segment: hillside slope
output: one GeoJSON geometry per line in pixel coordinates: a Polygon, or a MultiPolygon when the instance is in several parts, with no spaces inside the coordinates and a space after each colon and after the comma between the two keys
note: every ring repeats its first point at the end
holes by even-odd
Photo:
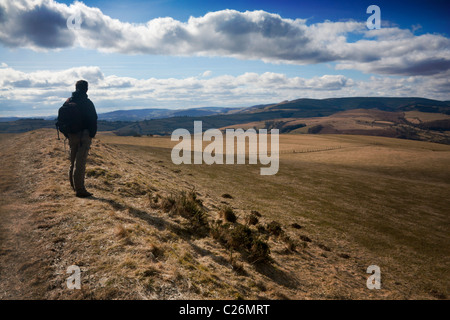
{"type": "Polygon", "coordinates": [[[245,113],[250,112],[255,113],[263,111],[270,111],[281,110],[285,111],[300,110],[308,110],[312,112],[319,112],[324,111],[329,114],[330,111],[335,112],[356,109],[372,109],[376,108],[380,110],[393,112],[417,110],[415,111],[438,113],[450,113],[450,105],[444,101],[414,97],[346,97],[342,98],[314,99],[303,98],[290,101],[285,101],[276,104],[265,106],[256,106],[243,111],[245,113]]]}
{"type": "Polygon", "coordinates": [[[257,121],[224,127],[220,129],[223,130],[230,128],[241,128],[246,129],[251,128],[260,129],[264,128],[268,129],[277,128],[282,133],[288,132],[293,133],[332,134],[344,134],[378,136],[426,141],[446,144],[450,144],[450,116],[442,113],[435,113],[415,111],[399,112],[384,111],[377,109],[351,109],[353,110],[340,111],[328,116],[304,118],[284,118],[261,121],[257,121]]]}
{"type": "MultiPolygon", "coordinates": [[[[221,115],[197,116],[193,118],[177,117],[141,121],[123,127],[115,131],[118,135],[153,134],[169,134],[177,128],[185,128],[192,131],[193,120],[199,120],[203,122],[203,129],[217,128],[244,125],[249,123],[292,119],[323,118],[352,110],[380,110],[386,113],[391,113],[396,117],[401,113],[413,111],[444,114],[443,116],[450,114],[450,105],[446,102],[421,98],[362,97],[353,97],[351,98],[313,99],[300,99],[267,105],[260,105],[221,115]]],[[[416,129],[408,123],[405,129],[401,128],[397,135],[396,128],[386,136],[394,137],[401,136],[413,139],[419,139],[420,135],[415,133],[416,129]]],[[[437,123],[433,130],[447,130],[450,122],[446,120],[442,123],[437,123]]],[[[362,131],[355,128],[355,133],[364,134],[368,131],[362,131]]],[[[329,130],[325,133],[334,132],[329,130]]],[[[383,134],[385,130],[381,130],[383,134]]]]}
{"type": "Polygon", "coordinates": [[[93,198],[81,199],[74,197],[66,177],[68,162],[63,142],[55,139],[53,130],[42,129],[18,135],[0,135],[1,158],[0,185],[2,196],[0,204],[0,299],[282,299],[366,299],[441,298],[446,296],[446,289],[435,282],[429,287],[417,290],[418,283],[409,283],[400,279],[388,280],[382,290],[368,290],[365,285],[368,275],[365,270],[377,255],[347,245],[344,238],[336,238],[331,228],[328,235],[322,235],[307,214],[287,217],[277,216],[261,209],[262,204],[255,204],[253,208],[239,199],[223,184],[223,198],[212,185],[220,185],[220,178],[204,181],[205,177],[185,168],[177,168],[167,157],[168,146],[149,146],[138,138],[119,140],[115,137],[101,137],[94,140],[87,169],[87,188],[95,194],[93,198]],[[198,221],[169,208],[171,201],[176,201],[183,192],[195,191],[194,203],[204,211],[202,228],[193,228],[198,221]],[[258,262],[251,259],[253,247],[240,247],[239,241],[245,241],[249,233],[267,244],[270,251],[269,259],[258,262]],[[66,289],[67,268],[70,264],[81,267],[82,290],[66,289]],[[231,207],[237,215],[237,223],[227,223],[219,213],[224,205],[231,207]],[[239,238],[229,238],[220,225],[229,225],[229,234],[236,234],[239,238]],[[248,222],[254,208],[258,222],[254,225],[248,222]]]}

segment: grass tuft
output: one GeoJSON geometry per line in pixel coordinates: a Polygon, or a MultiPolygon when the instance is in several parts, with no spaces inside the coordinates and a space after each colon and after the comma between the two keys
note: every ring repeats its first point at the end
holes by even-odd
{"type": "Polygon", "coordinates": [[[169,213],[178,215],[188,220],[190,224],[190,229],[195,230],[195,233],[199,235],[203,234],[209,230],[209,225],[206,213],[202,205],[202,201],[197,198],[197,194],[193,191],[187,192],[183,191],[175,196],[171,195],[162,198],[160,206],[164,211],[169,213]]]}
{"type": "Polygon", "coordinates": [[[277,237],[282,235],[284,232],[281,227],[280,223],[276,222],[277,221],[273,221],[268,224],[267,224],[266,228],[269,233],[277,237]]]}
{"type": "Polygon", "coordinates": [[[232,208],[228,206],[223,206],[219,213],[219,215],[220,217],[229,222],[234,223],[237,221],[237,218],[232,208]]]}
{"type": "Polygon", "coordinates": [[[248,215],[246,217],[246,223],[249,225],[256,225],[259,221],[259,220],[256,214],[253,213],[253,211],[248,215]]]}

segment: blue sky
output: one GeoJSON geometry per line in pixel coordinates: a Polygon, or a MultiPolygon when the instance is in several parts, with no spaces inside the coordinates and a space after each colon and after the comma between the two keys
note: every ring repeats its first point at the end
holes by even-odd
{"type": "Polygon", "coordinates": [[[122,109],[153,107],[179,108],[209,106],[224,106],[239,107],[305,97],[320,98],[347,96],[420,96],[449,101],[450,43],[446,1],[212,1],[108,1],[102,0],[81,2],[41,0],[36,2],[0,0],[0,116],[34,116],[55,114],[58,107],[73,89],[73,83],[79,78],[87,79],[91,84],[89,94],[100,112],[122,109]],[[368,17],[366,10],[371,3],[381,7],[381,30],[368,30],[365,24],[368,17]],[[80,30],[69,30],[64,22],[75,11],[83,18],[80,30]]]}
{"type": "MultiPolygon", "coordinates": [[[[106,14],[124,21],[143,23],[154,18],[169,16],[175,19],[185,21],[191,16],[202,16],[208,12],[229,9],[244,11],[262,10],[273,13],[279,14],[283,17],[292,19],[299,18],[309,19],[311,23],[327,20],[337,21],[342,20],[367,20],[366,8],[370,5],[375,4],[382,8],[383,18],[407,28],[417,24],[421,24],[424,32],[438,32],[445,33],[449,31],[448,15],[445,8],[449,9],[448,1],[376,1],[352,0],[348,1],[326,0],[309,1],[301,0],[280,0],[276,1],[258,0],[240,0],[218,1],[192,0],[188,1],[170,0],[158,0],[119,1],[102,0],[84,2],[90,6],[99,7],[106,14]]],[[[70,5],[73,1],[59,1],[70,5]]]]}

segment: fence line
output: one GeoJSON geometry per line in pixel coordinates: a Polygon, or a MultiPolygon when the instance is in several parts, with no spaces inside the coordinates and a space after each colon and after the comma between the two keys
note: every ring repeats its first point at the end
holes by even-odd
{"type": "Polygon", "coordinates": [[[317,152],[334,150],[343,148],[341,147],[343,146],[338,146],[334,147],[330,147],[314,149],[310,149],[294,150],[286,150],[280,151],[280,154],[299,153],[306,153],[317,152]]]}

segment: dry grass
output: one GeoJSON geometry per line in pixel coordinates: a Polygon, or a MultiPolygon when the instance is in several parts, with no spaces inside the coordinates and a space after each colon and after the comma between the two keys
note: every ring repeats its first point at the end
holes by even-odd
{"type": "Polygon", "coordinates": [[[259,166],[241,165],[175,165],[170,161],[171,141],[165,138],[100,136],[93,144],[88,169],[87,188],[94,193],[94,198],[80,199],[74,197],[66,178],[68,163],[62,142],[54,139],[52,130],[40,130],[19,135],[1,135],[0,142],[2,164],[0,186],[2,190],[0,232],[2,242],[0,268],[11,272],[0,283],[0,299],[23,297],[53,299],[250,299],[303,298],[330,299],[448,299],[448,227],[450,147],[429,143],[372,137],[328,135],[320,136],[281,136],[282,155],[278,175],[264,177],[259,175],[259,166]],[[82,269],[82,290],[75,292],[65,289],[66,268],[74,263],[82,269]],[[382,274],[382,290],[372,291],[365,287],[367,265],[379,264],[382,274]],[[223,205],[224,200],[238,218],[234,223],[216,220],[223,205]],[[343,148],[311,153],[296,153],[288,151],[312,148],[327,148],[335,146],[343,148]],[[203,225],[207,231],[198,237],[196,223],[203,225]],[[12,248],[19,243],[22,255],[14,255],[12,248]],[[223,198],[222,194],[230,194],[233,198],[223,198]],[[28,275],[24,280],[15,275],[28,275]]]}
{"type": "MultiPolygon", "coordinates": [[[[233,194],[233,207],[239,207],[244,210],[257,210],[264,213],[265,225],[274,220],[285,226],[295,223],[303,228],[282,228],[297,236],[290,235],[298,252],[304,245],[309,250],[317,250],[318,256],[326,255],[329,262],[339,268],[354,263],[359,266],[354,270],[363,270],[365,265],[379,263],[385,276],[385,295],[394,298],[435,297],[429,292],[440,292],[447,296],[450,288],[440,280],[448,265],[447,257],[449,244],[447,235],[450,173],[448,165],[450,158],[450,146],[424,142],[365,136],[328,135],[281,135],[280,140],[281,159],[280,170],[276,176],[265,178],[259,176],[259,166],[240,165],[232,166],[203,166],[186,165],[178,166],[186,180],[191,182],[194,176],[197,189],[205,189],[212,198],[220,198],[223,193],[233,194]],[[293,151],[313,149],[324,149],[324,151],[299,153],[293,151]],[[304,239],[312,239],[312,243],[302,240],[300,236],[304,239]],[[342,147],[338,149],[330,149],[336,146],[342,147]],[[416,274],[424,275],[417,279],[416,274]]],[[[374,292],[366,293],[364,286],[351,292],[360,292],[364,297],[375,296],[374,292]]],[[[272,250],[272,256],[285,251],[287,243],[278,250],[272,250]]],[[[304,271],[304,275],[309,274],[313,282],[315,271],[304,271]]],[[[169,144],[167,149],[158,149],[163,160],[164,150],[170,151],[169,144]]],[[[364,272],[355,271],[361,278],[365,278],[364,272]]],[[[146,140],[150,149],[153,142],[146,140]]],[[[323,288],[324,292],[329,292],[330,288],[323,288]]],[[[164,162],[169,168],[171,163],[164,162]]],[[[295,264],[291,261],[293,271],[295,264]]],[[[261,221],[257,226],[262,228],[261,221]]]]}
{"type": "MultiPolygon", "coordinates": [[[[376,109],[353,109],[348,111],[337,112],[329,116],[304,118],[283,118],[271,120],[272,123],[283,123],[284,128],[303,124],[303,127],[290,131],[291,134],[315,134],[319,133],[324,134],[343,134],[379,136],[388,137],[397,137],[425,141],[430,141],[448,144],[450,143],[450,132],[441,132],[434,130],[428,130],[421,128],[416,125],[437,120],[449,120],[450,116],[442,113],[430,113],[414,111],[402,112],[389,112],[376,109]]],[[[252,128],[261,129],[267,127],[266,121],[260,121],[220,128],[223,130],[229,128],[239,128],[248,129],[252,128]]]]}
{"type": "Polygon", "coordinates": [[[443,120],[450,119],[450,115],[448,115],[440,113],[431,113],[416,111],[409,111],[405,112],[405,118],[409,121],[413,123],[428,122],[426,121],[443,120]]]}

